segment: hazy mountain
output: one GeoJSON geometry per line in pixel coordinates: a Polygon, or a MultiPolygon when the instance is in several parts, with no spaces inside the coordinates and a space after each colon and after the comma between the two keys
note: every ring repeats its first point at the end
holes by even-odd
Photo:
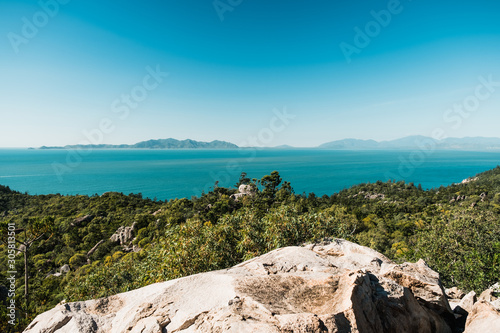
{"type": "Polygon", "coordinates": [[[373,140],[366,140],[354,139],[351,138],[347,139],[339,140],[326,143],[319,146],[319,148],[328,149],[343,149],[347,150],[366,149],[375,149],[379,143],[373,140]]]}
{"type": "Polygon", "coordinates": [[[297,149],[294,147],[289,145],[283,144],[285,145],[281,145],[272,147],[270,148],[277,149],[297,149]]]}
{"type": "Polygon", "coordinates": [[[138,148],[161,149],[186,148],[193,149],[234,149],[239,147],[234,144],[228,142],[215,140],[211,142],[202,142],[189,139],[183,140],[178,140],[170,138],[168,139],[163,139],[143,141],[135,144],[130,148],[138,148]]]}
{"type": "Polygon", "coordinates": [[[185,140],[178,140],[171,138],[166,139],[149,140],[136,143],[132,145],[123,144],[117,145],[99,144],[101,145],[67,145],[63,147],[49,147],[43,146],[39,149],[70,149],[81,148],[104,149],[155,149],[235,149],[239,146],[228,142],[215,140],[211,142],[204,142],[187,139],[185,140]]]}
{"type": "Polygon", "coordinates": [[[500,138],[475,137],[467,137],[465,138],[449,138],[445,139],[440,142],[440,146],[444,149],[462,149],[477,150],[475,149],[487,150],[500,149],[500,138]]]}
{"type": "Polygon", "coordinates": [[[409,136],[393,140],[386,141],[382,141],[378,143],[377,147],[381,149],[396,149],[413,148],[417,147],[423,143],[430,142],[428,141],[433,139],[431,138],[419,135],[415,135],[413,136],[409,136]]]}
{"type": "Polygon", "coordinates": [[[410,136],[393,140],[379,142],[371,140],[346,139],[329,142],[318,146],[318,148],[325,149],[352,150],[390,149],[432,149],[455,150],[500,150],[500,138],[475,137],[455,138],[448,138],[441,140],[436,140],[432,138],[423,136],[410,136]]]}

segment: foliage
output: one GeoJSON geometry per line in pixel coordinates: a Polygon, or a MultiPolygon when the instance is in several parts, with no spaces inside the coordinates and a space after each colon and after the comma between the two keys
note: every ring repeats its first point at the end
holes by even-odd
{"type": "MultiPolygon", "coordinates": [[[[166,201],[150,200],[141,196],[109,192],[99,196],[26,195],[0,185],[0,265],[7,268],[7,224],[14,223],[17,229],[40,227],[37,241],[31,245],[28,261],[29,288],[31,292],[28,319],[22,319],[22,312],[18,313],[19,322],[15,330],[20,331],[38,314],[49,309],[62,300],[70,301],[102,297],[138,288],[148,284],[211,270],[223,269],[280,247],[312,242],[327,237],[344,238],[372,248],[399,262],[423,259],[440,274],[445,284],[479,292],[498,280],[500,273],[500,167],[480,174],[470,182],[427,190],[410,183],[392,181],[361,184],[328,196],[296,195],[290,183],[282,180],[280,174],[275,171],[259,180],[251,179],[243,172],[235,186],[249,185],[256,190],[252,193],[235,199],[236,189],[217,187],[199,197],[166,201]],[[133,226],[133,240],[124,246],[110,240],[110,236],[121,226],[133,226]],[[64,274],[56,274],[64,264],[69,264],[71,271],[64,274]]],[[[16,304],[24,305],[24,264],[21,256],[16,256],[16,304]]],[[[13,330],[6,322],[5,306],[0,312],[0,331],[13,330]]],[[[0,273],[1,284],[6,280],[6,271],[0,273]]],[[[17,233],[18,242],[25,241],[23,233],[17,233]]]]}
{"type": "Polygon", "coordinates": [[[415,237],[415,252],[414,257],[422,258],[435,269],[440,272],[445,284],[456,286],[463,289],[480,291],[500,277],[500,226],[497,216],[488,211],[477,211],[470,209],[465,211],[455,212],[439,216],[415,237]]]}

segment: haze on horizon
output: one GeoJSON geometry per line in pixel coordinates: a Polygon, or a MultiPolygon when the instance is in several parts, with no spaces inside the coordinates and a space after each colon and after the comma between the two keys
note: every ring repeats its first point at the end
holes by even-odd
{"type": "Polygon", "coordinates": [[[498,21],[500,3],[488,0],[444,1],[417,0],[363,1],[308,1],[220,0],[136,1],[4,0],[0,3],[0,113],[0,147],[37,147],[84,143],[89,137],[103,144],[131,144],[149,139],[170,138],[204,141],[225,140],[244,147],[250,137],[262,138],[258,145],[265,146],[287,145],[309,147],[344,138],[388,140],[414,135],[431,136],[437,131],[448,137],[482,136],[499,138],[500,108],[500,28],[498,21]]]}

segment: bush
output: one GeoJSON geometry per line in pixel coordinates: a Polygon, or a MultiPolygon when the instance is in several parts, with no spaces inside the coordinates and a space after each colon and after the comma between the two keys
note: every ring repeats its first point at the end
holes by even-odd
{"type": "Polygon", "coordinates": [[[69,259],[69,264],[72,269],[76,269],[78,267],[83,265],[87,262],[87,258],[85,254],[81,253],[77,253],[69,259]]]}
{"type": "Polygon", "coordinates": [[[497,281],[500,274],[500,227],[497,217],[489,211],[479,212],[470,209],[466,210],[461,209],[452,214],[438,217],[423,230],[416,235],[414,259],[422,258],[434,269],[439,272],[445,285],[450,286],[456,286],[465,290],[475,290],[478,294],[497,281]]]}

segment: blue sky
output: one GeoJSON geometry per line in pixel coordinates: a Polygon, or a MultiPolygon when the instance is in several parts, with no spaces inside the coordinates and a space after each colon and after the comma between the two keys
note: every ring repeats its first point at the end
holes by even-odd
{"type": "Polygon", "coordinates": [[[411,135],[431,135],[437,128],[448,137],[481,136],[499,137],[500,111],[500,3],[492,0],[456,1],[374,1],[322,0],[312,1],[216,0],[87,1],[75,0],[0,0],[0,147],[19,147],[74,144],[93,140],[99,143],[133,143],[144,140],[170,137],[203,141],[224,140],[243,145],[253,138],[259,146],[287,145],[315,146],[328,141],[345,138],[385,140],[411,135]],[[276,121],[276,111],[293,115],[283,124],[276,121]],[[158,81],[148,76],[152,70],[160,72],[158,81]],[[469,112],[453,108],[468,102],[469,112]],[[133,108],[122,99],[131,95],[133,108]],[[346,45],[357,50],[346,55],[346,45]]]}

